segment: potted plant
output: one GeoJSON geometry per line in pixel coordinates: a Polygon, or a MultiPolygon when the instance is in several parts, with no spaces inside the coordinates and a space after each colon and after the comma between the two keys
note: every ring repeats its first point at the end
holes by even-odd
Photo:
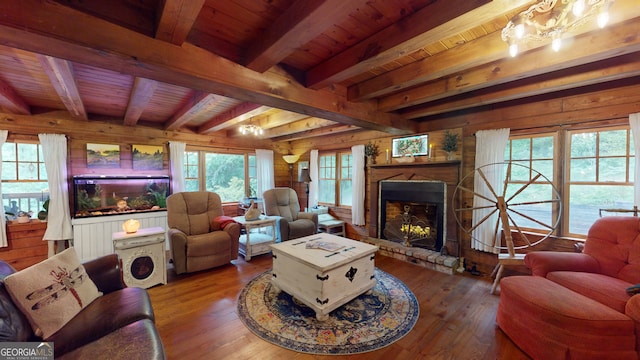
{"type": "Polygon", "coordinates": [[[375,164],[375,159],[379,153],[379,149],[377,144],[375,144],[370,141],[365,145],[365,156],[367,156],[368,162],[371,164],[375,164]]]}
{"type": "Polygon", "coordinates": [[[443,139],[442,149],[447,152],[447,159],[452,161],[453,157],[453,152],[455,152],[458,148],[458,140],[459,136],[457,133],[453,133],[447,130],[444,135],[444,141],[443,139]]]}

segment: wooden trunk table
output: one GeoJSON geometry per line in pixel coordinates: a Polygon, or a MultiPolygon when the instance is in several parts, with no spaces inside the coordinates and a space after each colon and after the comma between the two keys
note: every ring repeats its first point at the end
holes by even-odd
{"type": "Polygon", "coordinates": [[[276,244],[271,245],[273,256],[273,265],[271,282],[273,286],[288,293],[314,310],[318,320],[322,321],[327,319],[330,312],[370,289],[375,285],[376,281],[374,274],[374,257],[378,247],[373,245],[325,233],[320,233],[276,244]],[[341,248],[333,251],[309,248],[306,245],[322,242],[335,244],[341,248]]]}

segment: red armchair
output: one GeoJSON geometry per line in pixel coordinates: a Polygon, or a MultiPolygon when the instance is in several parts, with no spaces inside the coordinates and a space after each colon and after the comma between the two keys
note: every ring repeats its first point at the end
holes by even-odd
{"type": "Polygon", "coordinates": [[[501,298],[497,318],[498,324],[512,340],[533,358],[559,357],[569,359],[603,358],[638,359],[640,352],[640,295],[627,294],[627,288],[640,282],[640,217],[605,217],[597,220],[590,229],[582,253],[539,251],[530,252],[525,257],[525,263],[534,276],[512,276],[501,280],[501,298]]]}

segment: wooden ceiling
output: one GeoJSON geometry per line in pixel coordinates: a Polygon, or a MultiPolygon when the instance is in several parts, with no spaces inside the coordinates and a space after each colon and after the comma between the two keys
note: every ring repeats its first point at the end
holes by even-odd
{"type": "Polygon", "coordinates": [[[16,114],[66,113],[76,119],[110,121],[132,126],[143,126],[204,134],[224,131],[227,136],[238,136],[238,124],[254,124],[265,128],[264,138],[282,141],[368,129],[395,134],[414,133],[421,122],[437,119],[446,113],[640,75],[640,7],[637,0],[617,0],[610,9],[610,25],[602,30],[585,27],[566,48],[554,54],[546,44],[533,44],[516,58],[510,58],[500,33],[510,17],[529,6],[533,1],[513,0],[108,0],[98,1],[67,0],[47,1],[0,1],[0,105],[5,113],[16,114]]]}

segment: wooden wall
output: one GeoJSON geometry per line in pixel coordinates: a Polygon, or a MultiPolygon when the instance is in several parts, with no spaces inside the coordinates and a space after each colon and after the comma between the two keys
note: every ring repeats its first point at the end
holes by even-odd
{"type": "MultiPolygon", "coordinates": [[[[333,135],[330,142],[321,137],[282,143],[274,143],[239,137],[229,137],[224,133],[204,136],[187,131],[169,131],[141,126],[127,127],[114,122],[92,120],[88,122],[73,120],[62,114],[49,113],[30,116],[0,114],[0,129],[9,129],[9,139],[37,139],[37,133],[65,133],[69,139],[70,171],[73,175],[91,173],[107,173],[106,169],[99,171],[86,168],[86,143],[108,143],[121,145],[122,156],[120,169],[109,170],[108,173],[132,173],[130,150],[131,144],[164,145],[166,150],[168,141],[182,141],[192,147],[234,152],[242,152],[258,148],[273,149],[275,154],[275,186],[289,186],[289,168],[280,155],[289,153],[300,154],[300,161],[308,161],[310,149],[327,150],[346,150],[357,144],[366,144],[369,140],[378,144],[381,151],[377,161],[384,163],[384,149],[391,148],[391,141],[395,136],[375,131],[357,131],[333,135]]],[[[462,177],[474,170],[475,148],[475,132],[482,129],[510,128],[512,133],[525,132],[537,132],[581,126],[604,126],[628,123],[628,114],[640,111],[640,78],[636,77],[593,86],[586,86],[577,91],[555,93],[513,102],[500,106],[488,106],[472,111],[468,110],[440,116],[418,124],[418,133],[427,133],[436,150],[433,161],[444,160],[446,155],[439,147],[445,130],[450,129],[461,134],[460,145],[455,155],[461,163],[462,177]]],[[[481,272],[491,272],[496,262],[496,256],[470,250],[469,239],[459,239],[463,256],[476,265],[481,272]]],[[[351,209],[332,207],[330,212],[348,223],[346,232],[350,238],[363,238],[369,235],[368,223],[364,226],[351,226],[351,209]]],[[[544,242],[547,248],[571,251],[574,240],[570,239],[544,242]]],[[[302,208],[306,203],[305,186],[297,181],[297,163],[294,169],[294,189],[298,192],[302,208]]],[[[168,155],[166,155],[164,168],[156,173],[168,174],[168,155]]],[[[366,205],[372,194],[367,194],[366,205]]],[[[425,157],[417,161],[427,161],[425,157]]],[[[368,213],[365,219],[371,219],[368,213]]]]}
{"type": "MultiPolygon", "coordinates": [[[[510,128],[512,133],[532,133],[579,127],[592,127],[628,124],[628,114],[640,112],[640,76],[592,86],[586,86],[576,91],[567,91],[516,101],[500,106],[488,106],[472,111],[461,111],[431,119],[420,124],[418,133],[428,133],[430,141],[437,145],[446,129],[458,131],[463,135],[456,156],[461,162],[461,178],[474,171],[475,153],[475,133],[479,130],[487,129],[510,128]]],[[[370,140],[378,144],[383,153],[378,158],[378,162],[384,161],[384,149],[390,147],[391,141],[394,137],[387,134],[371,131],[362,131],[332,136],[332,140],[328,145],[321,137],[292,142],[292,150],[297,153],[307,152],[311,149],[328,150],[348,149],[355,144],[365,144],[370,140]]],[[[478,270],[486,274],[492,271],[497,261],[496,255],[471,250],[469,237],[461,233],[460,245],[462,249],[461,255],[467,259],[469,265],[473,264],[477,265],[478,270]]],[[[549,238],[535,249],[571,251],[577,239],[565,239],[549,238]]],[[[352,238],[362,238],[368,236],[370,214],[366,213],[367,225],[363,227],[347,226],[347,235],[352,238]]],[[[349,208],[331,208],[330,212],[348,222],[352,221],[349,208]]],[[[442,159],[447,155],[440,149],[436,154],[435,160],[442,159]]],[[[369,204],[369,192],[365,204],[369,204]]],[[[526,269],[516,269],[516,271],[526,271],[526,269]]]]}

